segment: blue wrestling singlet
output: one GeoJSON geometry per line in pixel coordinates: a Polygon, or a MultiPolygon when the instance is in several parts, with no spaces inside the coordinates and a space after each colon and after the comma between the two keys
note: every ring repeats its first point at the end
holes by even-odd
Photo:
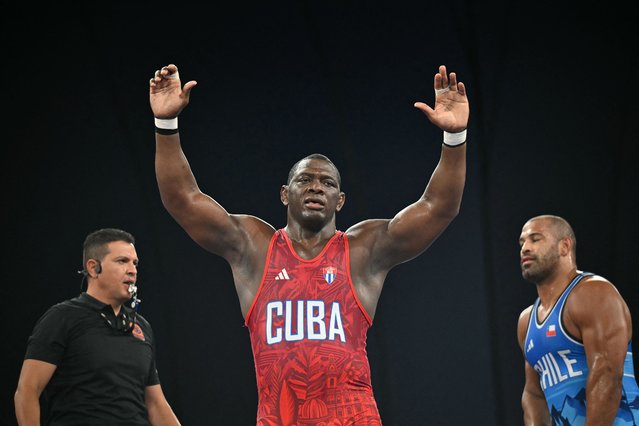
{"type": "MultiPolygon", "coordinates": [[[[562,313],[565,302],[573,288],[584,278],[594,274],[581,272],[569,284],[555,304],[546,319],[540,323],[537,317],[539,298],[534,302],[524,343],[526,361],[539,373],[540,385],[545,395],[553,425],[558,426],[572,425],[570,426],[584,425],[586,417],[586,385],[589,371],[583,344],[572,337],[563,329],[562,313]]],[[[631,344],[629,342],[624,364],[624,372],[621,402],[613,426],[639,426],[639,388],[635,379],[631,344]]],[[[586,281],[583,285],[589,285],[586,281]]]]}

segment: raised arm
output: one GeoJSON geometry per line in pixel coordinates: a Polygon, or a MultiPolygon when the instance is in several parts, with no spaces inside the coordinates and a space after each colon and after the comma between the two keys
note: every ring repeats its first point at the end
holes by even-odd
{"type": "Polygon", "coordinates": [[[150,103],[156,122],[156,149],[155,164],[156,176],[162,201],[169,213],[185,230],[193,240],[206,249],[227,259],[231,264],[246,263],[242,256],[251,256],[254,242],[268,241],[270,226],[252,216],[229,214],[220,204],[200,190],[182,148],[179,133],[177,129],[177,118],[180,113],[189,103],[191,91],[196,85],[197,81],[189,81],[182,87],[177,65],[171,64],[156,71],[149,84],[150,103]]]}
{"type": "Polygon", "coordinates": [[[380,273],[384,273],[394,266],[422,254],[445,229],[459,212],[465,182],[466,168],[466,153],[465,134],[469,116],[469,105],[464,84],[458,81],[454,72],[447,76],[446,67],[442,65],[434,78],[434,87],[436,96],[434,109],[422,102],[415,103],[415,107],[423,111],[430,121],[444,131],[446,143],[442,146],[441,157],[422,195],[417,201],[403,209],[392,220],[363,222],[350,230],[354,237],[360,236],[366,247],[370,247],[370,262],[380,273]]]}

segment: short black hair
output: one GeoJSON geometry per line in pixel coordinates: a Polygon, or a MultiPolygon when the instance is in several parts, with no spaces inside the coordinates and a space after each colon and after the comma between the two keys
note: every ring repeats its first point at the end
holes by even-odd
{"type": "Polygon", "coordinates": [[[85,239],[83,245],[83,265],[86,265],[86,263],[89,259],[102,260],[108,253],[107,245],[112,242],[119,241],[123,241],[131,244],[135,244],[135,239],[133,235],[123,230],[114,228],[104,228],[91,232],[85,239]]]}
{"type": "Polygon", "coordinates": [[[297,161],[291,168],[288,175],[287,181],[287,185],[290,183],[299,165],[302,161],[315,159],[324,161],[328,163],[335,169],[337,176],[338,186],[341,187],[341,177],[340,173],[338,169],[332,161],[325,155],[318,153],[313,153],[297,161]]]}

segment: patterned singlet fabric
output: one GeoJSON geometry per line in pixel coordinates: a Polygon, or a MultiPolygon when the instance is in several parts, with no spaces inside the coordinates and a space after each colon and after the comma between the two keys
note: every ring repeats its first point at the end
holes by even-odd
{"type": "MultiPolygon", "coordinates": [[[[562,312],[567,298],[576,285],[584,278],[594,274],[582,272],[578,274],[566,288],[546,318],[541,323],[537,317],[539,299],[535,300],[529,321],[524,346],[526,360],[538,372],[541,387],[544,392],[553,424],[557,426],[571,426],[584,425],[586,417],[586,385],[589,370],[583,343],[570,336],[563,326],[562,312]]],[[[631,344],[629,343],[624,363],[623,385],[621,402],[613,426],[639,425],[639,390],[634,374],[633,360],[631,344]]],[[[580,285],[588,285],[587,281],[580,285]]]]}
{"type": "Polygon", "coordinates": [[[286,232],[282,228],[273,235],[268,251],[264,275],[257,295],[247,315],[246,324],[250,332],[255,365],[259,399],[256,425],[309,426],[380,426],[381,422],[371,385],[370,369],[366,352],[366,333],[372,322],[357,297],[351,279],[347,234],[338,231],[315,258],[307,260],[297,255],[286,232]]]}

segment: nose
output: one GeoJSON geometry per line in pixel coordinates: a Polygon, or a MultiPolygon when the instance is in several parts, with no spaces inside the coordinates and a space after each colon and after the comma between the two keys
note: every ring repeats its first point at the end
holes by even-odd
{"type": "Polygon", "coordinates": [[[133,264],[132,264],[129,269],[128,268],[127,274],[133,276],[137,275],[137,265],[133,264]]]}
{"type": "Polygon", "coordinates": [[[310,190],[317,193],[318,192],[323,192],[323,189],[321,181],[318,179],[313,179],[310,184],[309,186],[309,190],[310,190]]]}

